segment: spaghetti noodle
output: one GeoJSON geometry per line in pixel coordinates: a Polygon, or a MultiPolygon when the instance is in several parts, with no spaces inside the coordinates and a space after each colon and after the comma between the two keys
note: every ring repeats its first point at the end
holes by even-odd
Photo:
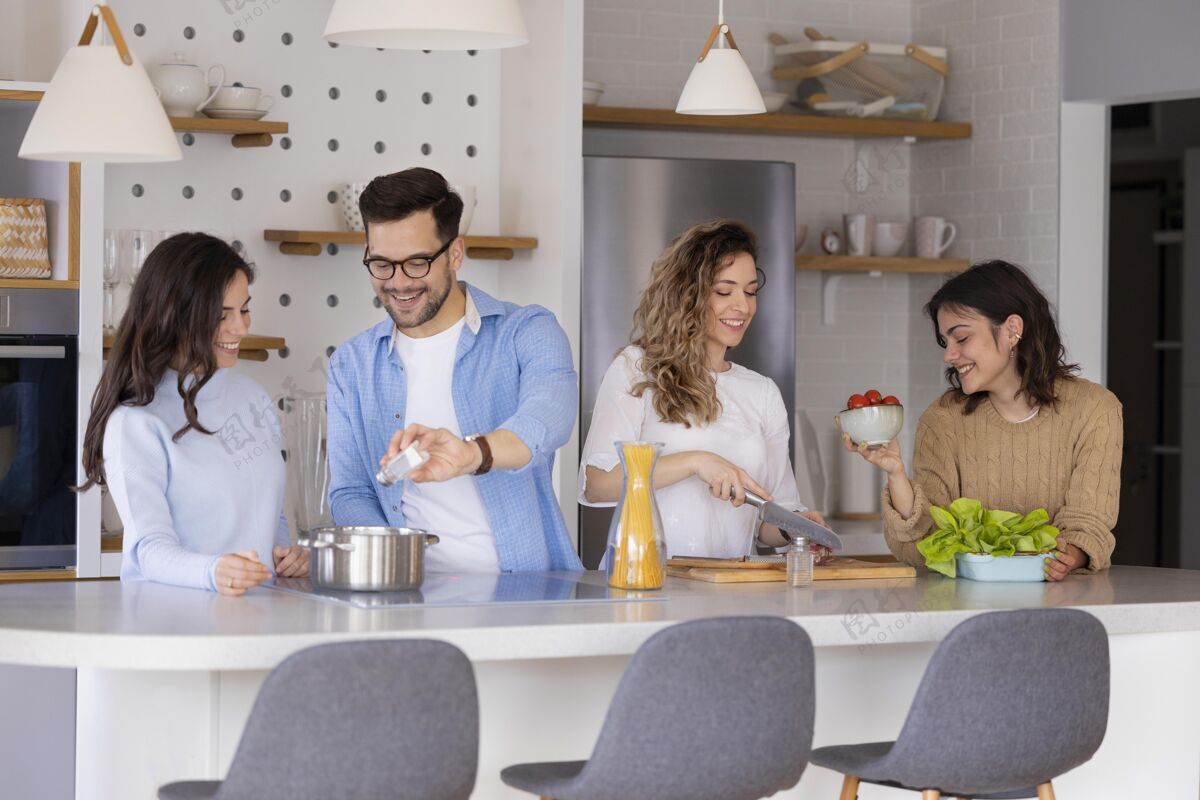
{"type": "Polygon", "coordinates": [[[609,583],[612,587],[627,589],[660,589],[664,582],[663,558],[659,546],[653,492],[652,475],[656,454],[656,446],[646,443],[626,443],[621,446],[626,474],[625,490],[620,509],[619,525],[613,545],[609,583]]]}

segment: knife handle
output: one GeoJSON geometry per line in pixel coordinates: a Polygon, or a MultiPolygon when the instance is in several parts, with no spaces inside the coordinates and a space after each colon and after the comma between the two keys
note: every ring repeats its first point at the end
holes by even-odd
{"type": "Polygon", "coordinates": [[[752,491],[748,489],[744,489],[745,500],[748,504],[761,509],[767,501],[763,498],[752,491]]]}

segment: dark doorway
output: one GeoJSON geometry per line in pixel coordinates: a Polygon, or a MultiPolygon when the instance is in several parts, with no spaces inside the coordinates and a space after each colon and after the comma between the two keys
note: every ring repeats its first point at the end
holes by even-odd
{"type": "Polygon", "coordinates": [[[1183,142],[1172,141],[1181,130],[1162,131],[1163,121],[1194,117],[1200,122],[1200,101],[1179,101],[1113,109],[1110,185],[1108,283],[1108,386],[1121,400],[1124,411],[1124,456],[1114,564],[1171,567],[1180,567],[1181,442],[1183,266],[1183,142]]]}

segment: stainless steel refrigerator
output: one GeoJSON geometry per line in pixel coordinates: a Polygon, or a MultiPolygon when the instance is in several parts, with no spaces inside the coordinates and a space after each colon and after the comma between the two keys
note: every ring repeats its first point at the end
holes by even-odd
{"type": "MultiPolygon", "coordinates": [[[[759,295],[757,314],[742,344],[730,353],[730,359],[773,379],[779,387],[792,420],[794,416],[794,366],[795,318],[794,297],[795,175],[792,162],[598,157],[584,157],[584,168],[580,450],[591,423],[597,389],[616,353],[629,342],[631,320],[654,259],[674,237],[693,224],[718,217],[732,217],[749,225],[759,235],[759,266],[766,273],[766,290],[759,295]]],[[[580,507],[581,550],[586,567],[595,568],[602,556],[612,510],[580,507]]]]}

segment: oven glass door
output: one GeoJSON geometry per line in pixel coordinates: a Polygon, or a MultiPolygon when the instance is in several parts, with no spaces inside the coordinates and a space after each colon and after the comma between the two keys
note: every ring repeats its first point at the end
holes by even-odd
{"type": "Polygon", "coordinates": [[[76,532],[77,498],[71,487],[76,483],[77,401],[77,337],[64,335],[39,335],[31,336],[0,336],[0,569],[66,568],[76,564],[76,532]]]}

